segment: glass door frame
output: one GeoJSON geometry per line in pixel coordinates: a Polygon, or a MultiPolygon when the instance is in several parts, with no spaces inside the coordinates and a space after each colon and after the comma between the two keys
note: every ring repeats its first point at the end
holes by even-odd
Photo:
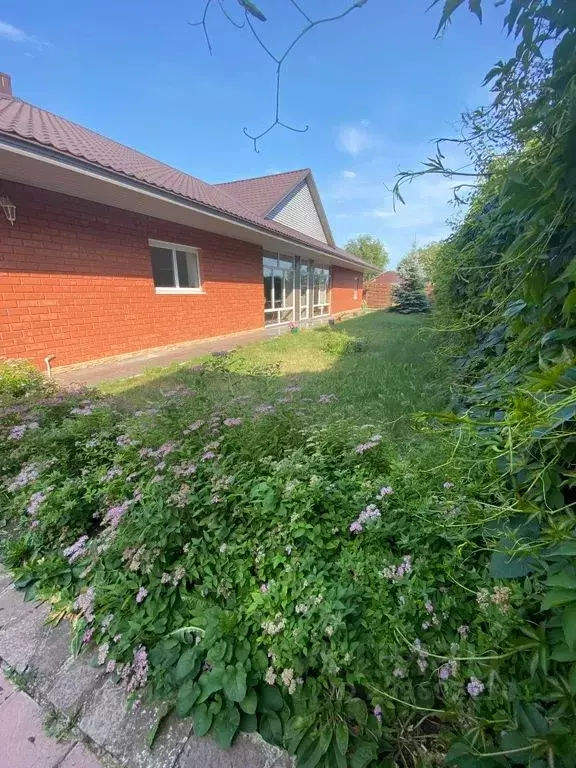
{"type": "Polygon", "coordinates": [[[265,326],[283,325],[294,321],[296,313],[296,259],[292,256],[286,254],[263,251],[263,273],[265,300],[264,313],[265,326]],[[266,306],[266,277],[271,278],[270,289],[270,306],[266,306]],[[276,291],[278,278],[281,282],[281,297],[277,300],[276,291]]]}

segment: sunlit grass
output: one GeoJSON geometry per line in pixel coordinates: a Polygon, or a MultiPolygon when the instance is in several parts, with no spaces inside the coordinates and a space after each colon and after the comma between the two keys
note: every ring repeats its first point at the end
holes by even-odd
{"type": "Polygon", "coordinates": [[[137,377],[104,384],[99,388],[130,406],[153,402],[163,397],[163,393],[182,383],[215,403],[224,402],[240,395],[247,395],[265,402],[279,396],[279,392],[290,383],[302,386],[304,396],[316,400],[323,394],[335,394],[338,399],[329,406],[328,412],[356,423],[405,421],[415,412],[434,409],[441,406],[445,398],[438,380],[434,357],[433,338],[427,329],[427,318],[376,312],[338,324],[333,330],[327,327],[285,335],[246,346],[223,358],[197,358],[188,363],[152,369],[137,377]]]}

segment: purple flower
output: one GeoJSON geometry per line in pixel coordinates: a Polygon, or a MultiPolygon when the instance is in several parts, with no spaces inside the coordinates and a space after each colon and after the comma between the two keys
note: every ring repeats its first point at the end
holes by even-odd
{"type": "Polygon", "coordinates": [[[18,425],[13,426],[10,431],[8,435],[8,439],[13,440],[20,440],[23,436],[27,430],[34,430],[39,428],[39,423],[35,421],[29,422],[18,425]]]}
{"type": "Polygon", "coordinates": [[[484,684],[479,680],[476,677],[472,676],[466,687],[468,694],[473,698],[475,698],[482,694],[485,689],[484,684]]]}
{"type": "Polygon", "coordinates": [[[269,588],[268,584],[264,583],[260,585],[260,592],[263,593],[267,593],[269,592],[269,588]]]}
{"type": "Polygon", "coordinates": [[[92,628],[88,628],[84,633],[82,639],[82,644],[85,645],[89,643],[90,643],[94,633],[94,629],[92,628]]]}
{"type": "Polygon", "coordinates": [[[268,404],[263,404],[258,406],[254,409],[255,413],[260,414],[269,414],[273,412],[274,411],[274,407],[272,405],[268,404]]]}
{"type": "Polygon", "coordinates": [[[71,415],[83,416],[90,415],[93,413],[95,406],[94,404],[87,400],[85,400],[80,402],[78,406],[71,409],[70,414],[71,415]]]}
{"type": "Polygon", "coordinates": [[[131,439],[129,435],[124,434],[116,437],[116,444],[120,447],[127,447],[134,446],[138,444],[138,440],[131,439]]]}
{"type": "Polygon", "coordinates": [[[48,496],[49,492],[53,490],[52,485],[43,491],[33,493],[26,508],[27,514],[34,515],[37,511],[41,504],[45,501],[48,496]]]}
{"type": "Polygon", "coordinates": [[[142,603],[147,596],[148,594],[148,590],[144,587],[142,585],[139,589],[135,599],[138,604],[142,603]]]}
{"type": "Polygon", "coordinates": [[[392,673],[394,677],[398,678],[402,678],[406,677],[406,672],[403,668],[396,667],[393,671],[392,673]]]}
{"type": "Polygon", "coordinates": [[[148,661],[146,648],[142,646],[134,651],[134,656],[133,661],[128,670],[126,675],[130,678],[127,685],[128,691],[132,692],[138,688],[144,687],[146,684],[148,676],[148,661]]]}
{"type": "Polygon", "coordinates": [[[322,404],[328,404],[337,400],[338,399],[336,395],[333,393],[329,393],[331,394],[323,394],[319,397],[319,401],[318,402],[322,404]]]}
{"type": "Polygon", "coordinates": [[[454,487],[454,483],[450,482],[451,481],[447,481],[443,483],[444,490],[445,489],[450,489],[454,487]]]}
{"type": "Polygon", "coordinates": [[[7,489],[10,493],[23,488],[38,479],[40,472],[38,465],[34,463],[24,466],[19,474],[7,485],[7,489]]]}
{"type": "Polygon", "coordinates": [[[284,391],[288,393],[294,393],[302,391],[302,387],[297,385],[290,385],[292,386],[287,386],[284,391]]]}
{"type": "Polygon", "coordinates": [[[469,631],[469,626],[465,625],[461,625],[457,630],[457,631],[461,638],[465,639],[468,637],[469,631]]]}
{"type": "Polygon", "coordinates": [[[443,681],[445,681],[452,677],[456,675],[458,668],[458,663],[455,661],[450,661],[440,666],[438,672],[439,678],[443,681]]]}
{"type": "Polygon", "coordinates": [[[30,527],[32,528],[36,528],[40,525],[40,521],[38,520],[33,520],[32,522],[31,520],[30,527]]]}
{"type": "Polygon", "coordinates": [[[427,613],[432,614],[434,613],[434,606],[430,600],[427,600],[425,604],[425,608],[427,612],[427,613]]]}
{"type": "Polygon", "coordinates": [[[214,451],[208,450],[203,453],[201,457],[203,461],[211,460],[216,458],[216,455],[214,451]]]}
{"type": "Polygon", "coordinates": [[[388,486],[385,486],[380,489],[378,496],[380,498],[384,498],[385,496],[392,495],[393,491],[392,487],[388,486]]]}
{"type": "Polygon", "coordinates": [[[237,418],[226,418],[223,423],[225,426],[230,427],[240,426],[243,422],[243,419],[239,417],[235,417],[237,418]]]}
{"type": "Polygon", "coordinates": [[[197,430],[202,426],[203,426],[205,422],[204,421],[200,419],[190,424],[188,428],[184,430],[184,434],[186,435],[191,433],[197,430]]]}
{"type": "Polygon", "coordinates": [[[114,466],[109,469],[103,478],[104,482],[108,482],[112,480],[117,477],[121,476],[123,473],[122,469],[114,466]]]}
{"type": "Polygon", "coordinates": [[[363,531],[363,527],[361,523],[357,520],[356,520],[350,524],[349,528],[350,532],[357,533],[359,533],[363,531]]]}
{"type": "Polygon", "coordinates": [[[88,535],[83,535],[73,544],[63,550],[63,554],[68,560],[70,564],[74,562],[79,558],[86,555],[86,550],[85,546],[88,540],[88,535]]]}
{"type": "Polygon", "coordinates": [[[92,623],[94,619],[94,609],[95,591],[94,587],[89,587],[87,590],[79,595],[74,603],[74,608],[79,611],[88,623],[92,623]]]}
{"type": "Polygon", "coordinates": [[[183,476],[187,477],[197,472],[197,468],[196,464],[192,463],[187,463],[185,462],[175,466],[173,470],[176,476],[183,476]]]}
{"type": "Polygon", "coordinates": [[[379,722],[382,722],[382,710],[380,705],[376,705],[373,710],[373,713],[376,718],[379,722]]]}
{"type": "Polygon", "coordinates": [[[109,509],[104,516],[102,521],[102,525],[107,525],[112,529],[116,529],[124,515],[127,511],[130,504],[130,500],[126,500],[118,505],[109,509]]]}

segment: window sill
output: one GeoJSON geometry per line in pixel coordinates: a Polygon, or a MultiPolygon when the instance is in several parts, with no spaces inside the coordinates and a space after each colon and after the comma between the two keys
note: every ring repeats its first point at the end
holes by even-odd
{"type": "Polygon", "coordinates": [[[159,287],[155,287],[155,293],[163,295],[201,295],[206,293],[203,289],[199,288],[181,288],[159,287]]]}

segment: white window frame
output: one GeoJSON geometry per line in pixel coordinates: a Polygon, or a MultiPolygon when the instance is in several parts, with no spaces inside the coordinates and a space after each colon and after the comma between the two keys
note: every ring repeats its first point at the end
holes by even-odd
{"type": "Polygon", "coordinates": [[[204,294],[205,292],[202,286],[202,281],[200,269],[199,249],[193,246],[157,240],[149,238],[148,243],[149,247],[156,247],[171,251],[174,277],[176,285],[173,287],[160,287],[154,286],[155,293],[160,294],[204,294]],[[181,251],[186,253],[188,257],[194,257],[196,261],[196,266],[199,284],[198,287],[180,287],[178,284],[178,274],[176,256],[176,251],[181,251]]]}
{"type": "MultiPolygon", "coordinates": [[[[313,294],[312,309],[312,318],[325,316],[330,314],[332,289],[332,271],[330,265],[321,263],[313,263],[312,267],[328,271],[328,280],[325,297],[328,301],[324,302],[315,303],[313,294]],[[320,313],[316,313],[315,309],[321,309],[320,313]]],[[[312,291],[314,295],[314,278],[313,276],[312,291]]]]}
{"type": "Polygon", "coordinates": [[[277,263],[275,267],[263,264],[263,269],[267,268],[272,270],[272,304],[274,304],[276,299],[274,285],[274,281],[275,271],[282,273],[282,307],[272,307],[264,310],[265,316],[265,326],[268,327],[280,325],[285,325],[295,321],[295,303],[296,281],[295,259],[291,255],[279,252],[275,252],[263,251],[263,258],[267,258],[271,260],[275,258],[277,263]],[[293,283],[292,292],[292,303],[286,306],[286,287],[284,277],[284,273],[289,270],[279,266],[280,260],[288,261],[292,262],[293,283]],[[280,320],[280,314],[288,311],[292,312],[291,319],[287,320],[280,320]],[[266,322],[266,318],[276,316],[276,322],[266,322]]]}

